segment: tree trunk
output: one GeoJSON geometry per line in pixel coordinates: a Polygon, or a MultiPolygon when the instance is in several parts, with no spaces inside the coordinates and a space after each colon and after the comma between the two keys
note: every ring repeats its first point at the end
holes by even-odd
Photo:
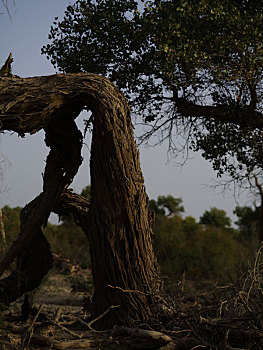
{"type": "Polygon", "coordinates": [[[94,126],[91,153],[91,208],[89,238],[90,242],[93,274],[95,291],[93,298],[93,304],[96,312],[101,313],[111,305],[120,305],[118,309],[113,309],[102,321],[104,325],[113,325],[116,318],[126,323],[129,318],[133,319],[146,319],[150,313],[149,301],[158,293],[159,285],[159,272],[152,248],[152,233],[148,218],[148,199],[144,189],[144,179],[140,168],[139,155],[134,139],[132,127],[128,109],[126,105],[119,106],[115,105],[111,108],[103,111],[97,109],[94,117],[93,128],[94,126]]]}
{"type": "Polygon", "coordinates": [[[259,247],[262,244],[263,240],[263,193],[260,193],[260,197],[261,201],[260,206],[260,210],[259,227],[259,247]]]}
{"type": "MultiPolygon", "coordinates": [[[[101,314],[112,305],[119,305],[99,321],[102,327],[110,327],[116,324],[130,324],[138,319],[145,320],[152,315],[154,302],[160,287],[159,268],[153,252],[151,221],[148,216],[148,198],[145,192],[143,176],[140,168],[139,153],[134,139],[130,116],[130,110],[124,97],[106,78],[93,74],[67,74],[23,79],[15,78],[0,78],[0,121],[2,130],[12,130],[23,136],[27,132],[34,133],[42,128],[46,130],[46,142],[51,148],[47,161],[44,177],[43,192],[23,210],[23,222],[20,236],[0,263],[1,274],[14,258],[21,255],[26,244],[31,249],[26,251],[26,259],[37,259],[38,252],[34,250],[34,237],[41,237],[40,228],[47,219],[50,212],[72,211],[76,215],[90,242],[93,278],[95,289],[93,299],[93,316],[101,314]],[[91,154],[91,204],[68,191],[67,187],[73,179],[81,162],[80,155],[80,146],[81,138],[75,125],[74,120],[82,109],[92,110],[93,132],[91,154]]],[[[22,272],[28,271],[29,276],[35,275],[24,262],[22,272]]],[[[48,257],[48,247],[44,247],[45,253],[48,257]]],[[[40,275],[45,272],[43,268],[40,275]]],[[[3,279],[2,290],[5,283],[3,279]]]]}
{"type": "Polygon", "coordinates": [[[6,241],[6,236],[4,226],[4,224],[2,212],[2,208],[0,206],[0,252],[4,252],[5,251],[7,246],[6,241]]]}
{"type": "Polygon", "coordinates": [[[259,217],[259,223],[258,227],[259,233],[258,231],[259,247],[263,241],[263,191],[262,184],[260,184],[256,175],[254,175],[255,184],[258,190],[260,197],[259,217]]]}

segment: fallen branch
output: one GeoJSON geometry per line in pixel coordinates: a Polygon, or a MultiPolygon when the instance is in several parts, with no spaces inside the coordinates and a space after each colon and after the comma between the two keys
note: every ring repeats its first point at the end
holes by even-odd
{"type": "Polygon", "coordinates": [[[26,332],[25,336],[19,349],[20,350],[27,349],[29,345],[33,335],[34,329],[35,324],[38,317],[42,308],[42,305],[40,305],[38,311],[33,320],[31,324],[28,328],[26,332]]]}
{"type": "Polygon", "coordinates": [[[77,321],[88,328],[89,329],[91,329],[90,325],[91,324],[84,321],[79,317],[71,315],[70,317],[77,321]]]}
{"type": "Polygon", "coordinates": [[[75,338],[81,339],[83,336],[76,333],[63,326],[57,322],[56,322],[52,320],[48,320],[48,322],[64,331],[69,334],[75,338]]]}
{"type": "Polygon", "coordinates": [[[62,312],[62,307],[60,306],[57,310],[56,317],[55,318],[55,322],[58,322],[62,312]]]}
{"type": "Polygon", "coordinates": [[[135,328],[121,327],[115,326],[112,332],[112,336],[114,337],[123,336],[130,336],[138,338],[145,338],[152,339],[156,341],[159,341],[168,342],[172,341],[172,338],[160,332],[149,330],[135,328]]]}
{"type": "Polygon", "coordinates": [[[112,305],[107,309],[100,315],[88,323],[87,324],[87,325],[90,330],[93,330],[91,326],[94,323],[101,319],[112,309],[120,307],[120,305],[112,305]]]}

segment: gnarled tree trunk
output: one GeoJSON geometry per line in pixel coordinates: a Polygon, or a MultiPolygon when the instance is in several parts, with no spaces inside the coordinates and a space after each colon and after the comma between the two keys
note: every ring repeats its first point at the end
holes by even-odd
{"type": "Polygon", "coordinates": [[[39,249],[34,247],[35,240],[42,242],[41,226],[46,222],[51,211],[57,212],[70,211],[75,213],[90,242],[93,276],[95,289],[93,299],[93,315],[99,315],[112,305],[120,305],[101,320],[102,327],[110,327],[115,324],[128,324],[138,319],[146,319],[152,315],[153,303],[160,287],[159,270],[152,248],[152,233],[148,210],[148,199],[144,189],[144,182],[139,160],[139,155],[134,139],[129,108],[124,97],[109,80],[96,74],[77,74],[57,75],[22,79],[18,78],[0,78],[0,118],[1,130],[12,130],[19,134],[34,133],[43,128],[46,133],[46,143],[51,149],[47,162],[44,177],[43,192],[23,209],[21,220],[21,233],[0,264],[0,274],[4,271],[14,259],[18,258],[18,270],[8,278],[0,281],[0,287],[4,292],[0,295],[0,299],[10,302],[10,298],[6,298],[6,291],[11,288],[10,283],[16,297],[35,287],[36,271],[29,262],[33,260],[41,262],[37,272],[37,284],[44,275],[51,262],[49,247],[43,240],[43,249],[39,256],[39,249]],[[91,204],[87,203],[82,197],[67,191],[67,188],[73,179],[82,161],[80,154],[82,139],[74,121],[82,109],[92,110],[93,132],[91,154],[91,204]],[[21,284],[21,276],[32,282],[21,284]]]}

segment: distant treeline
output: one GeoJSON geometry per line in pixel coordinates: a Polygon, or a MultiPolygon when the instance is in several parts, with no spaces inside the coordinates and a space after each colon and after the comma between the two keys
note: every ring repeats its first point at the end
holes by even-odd
{"type": "MultiPolygon", "coordinates": [[[[237,217],[236,224],[238,228],[232,228],[230,219],[224,211],[214,207],[205,211],[198,221],[192,216],[183,217],[184,208],[182,204],[182,199],[169,196],[159,196],[157,200],[149,200],[149,210],[155,213],[155,221],[153,225],[153,244],[163,275],[169,283],[176,283],[183,277],[195,281],[218,281],[223,283],[235,280],[239,276],[241,271],[245,270],[254,257],[255,253],[259,246],[259,221],[260,213],[258,208],[242,207],[236,207],[234,212],[237,217]]],[[[54,253],[69,257],[73,263],[77,263],[84,267],[90,267],[90,256],[87,238],[74,220],[72,215],[60,217],[61,223],[57,225],[48,223],[44,231],[54,253]]],[[[20,216],[21,207],[11,208],[6,205],[3,209],[4,222],[8,246],[16,238],[19,232],[20,216]]],[[[90,199],[90,187],[88,185],[81,194],[90,199]]]]}

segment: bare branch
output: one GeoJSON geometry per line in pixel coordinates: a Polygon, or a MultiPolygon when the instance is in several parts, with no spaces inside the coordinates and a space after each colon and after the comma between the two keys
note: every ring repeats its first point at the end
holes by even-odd
{"type": "MultiPolygon", "coordinates": [[[[11,21],[12,18],[8,2],[10,1],[8,0],[1,0],[2,3],[4,7],[7,12],[8,15],[11,21]]],[[[12,5],[13,3],[14,8],[16,8],[16,5],[15,0],[12,0],[12,5]]],[[[0,14],[4,14],[2,11],[0,14]]]]}

